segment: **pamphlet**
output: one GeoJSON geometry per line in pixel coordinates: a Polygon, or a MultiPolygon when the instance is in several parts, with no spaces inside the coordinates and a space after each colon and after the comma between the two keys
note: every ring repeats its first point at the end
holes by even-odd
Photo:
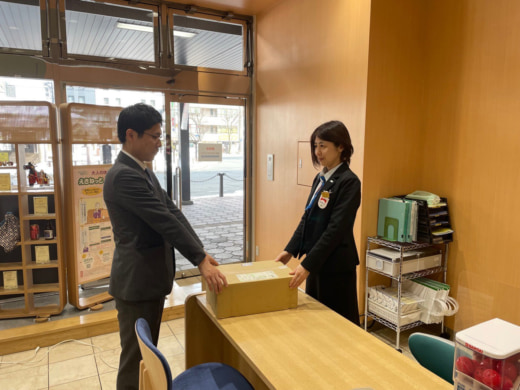
{"type": "Polygon", "coordinates": [[[17,289],[18,287],[17,275],[17,271],[4,271],[3,274],[4,289],[8,290],[11,289],[17,289]]]}
{"type": "Polygon", "coordinates": [[[41,246],[39,245],[34,247],[35,251],[35,259],[37,264],[46,264],[50,262],[49,247],[50,246],[45,245],[41,246]]]}
{"type": "Polygon", "coordinates": [[[10,191],[11,189],[11,178],[9,173],[0,173],[0,191],[10,191]]]}
{"type": "Polygon", "coordinates": [[[48,198],[45,196],[35,196],[33,199],[34,210],[34,214],[48,214],[48,198]]]}

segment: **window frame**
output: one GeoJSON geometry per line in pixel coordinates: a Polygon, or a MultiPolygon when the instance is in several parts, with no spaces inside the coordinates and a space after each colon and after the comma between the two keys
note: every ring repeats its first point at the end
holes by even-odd
{"type": "Polygon", "coordinates": [[[249,71],[249,67],[252,62],[251,55],[249,52],[248,41],[251,27],[248,18],[241,18],[232,16],[226,17],[199,12],[195,11],[191,11],[191,7],[186,7],[184,10],[168,7],[167,20],[167,50],[168,66],[183,70],[194,70],[198,72],[207,72],[240,75],[248,75],[249,71]],[[243,33],[242,38],[242,70],[232,70],[217,68],[203,67],[177,64],[175,63],[174,38],[174,15],[198,18],[218,22],[223,22],[241,25],[243,33]]]}
{"type": "Polygon", "coordinates": [[[59,0],[59,9],[60,17],[59,23],[60,35],[59,39],[62,47],[60,57],[66,60],[81,60],[89,62],[102,62],[106,64],[128,64],[146,67],[159,67],[161,55],[160,34],[161,27],[160,14],[160,5],[154,5],[139,3],[132,3],[128,1],[120,0],[104,0],[100,3],[117,6],[147,10],[153,12],[153,34],[154,56],[154,61],[135,60],[120,58],[97,56],[92,56],[73,53],[69,53],[67,49],[68,44],[67,40],[66,23],[66,2],[70,0],[59,0]]]}
{"type": "MultiPolygon", "coordinates": [[[[36,55],[34,56],[46,56],[48,53],[48,49],[50,41],[50,34],[48,30],[47,18],[43,16],[46,15],[46,0],[38,0],[40,10],[39,12],[40,16],[41,36],[40,34],[41,42],[41,49],[37,50],[18,48],[6,47],[0,46],[0,53],[11,54],[36,55]]],[[[20,1],[14,0],[1,0],[2,2],[7,3],[20,4],[20,1]]]]}

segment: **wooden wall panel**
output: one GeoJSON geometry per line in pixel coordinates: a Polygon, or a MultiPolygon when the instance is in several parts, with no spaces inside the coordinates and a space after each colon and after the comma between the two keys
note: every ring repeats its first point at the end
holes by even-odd
{"type": "Polygon", "coordinates": [[[428,187],[435,188],[448,198],[455,232],[455,240],[450,250],[449,281],[461,305],[460,312],[447,323],[458,330],[495,317],[520,324],[520,278],[517,249],[520,208],[516,207],[520,185],[520,132],[518,128],[520,121],[520,27],[520,2],[509,0],[495,2],[480,0],[469,0],[454,2],[448,0],[432,1],[429,6],[427,45],[429,49],[428,78],[428,101],[425,128],[428,158],[423,167],[423,176],[428,187]]]}
{"type": "MultiPolygon", "coordinates": [[[[334,119],[343,121],[349,129],[355,150],[352,160],[352,169],[362,178],[367,66],[368,56],[369,2],[334,0],[319,2],[308,0],[285,0],[268,12],[260,15],[257,20],[256,127],[255,150],[256,155],[255,204],[255,240],[259,250],[257,260],[272,259],[285,247],[300,220],[309,191],[308,187],[297,184],[297,141],[308,141],[310,134],[321,123],[334,119]],[[271,153],[275,155],[275,181],[268,181],[266,177],[266,157],[271,153]]],[[[356,238],[360,238],[359,221],[356,226],[356,238]]]]}
{"type": "MultiPolygon", "coordinates": [[[[423,130],[425,101],[425,49],[424,45],[425,3],[412,0],[401,0],[389,2],[385,0],[373,0],[371,10],[368,84],[364,154],[362,237],[377,235],[378,198],[410,193],[416,190],[429,190],[422,187],[422,174],[424,134],[423,130]]],[[[388,278],[382,278],[371,272],[368,279],[371,285],[389,282],[388,278]]],[[[366,241],[359,251],[364,266],[366,241]]],[[[363,276],[360,280],[365,281],[363,266],[360,270],[363,276]]],[[[364,282],[359,289],[364,293],[364,282]]]]}

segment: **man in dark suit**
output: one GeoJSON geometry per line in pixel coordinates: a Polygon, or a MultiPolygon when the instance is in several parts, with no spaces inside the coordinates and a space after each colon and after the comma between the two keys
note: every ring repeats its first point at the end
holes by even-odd
{"type": "Polygon", "coordinates": [[[225,276],[215,267],[219,264],[204,250],[201,242],[185,217],[169,198],[153,173],[148,170],[145,162],[151,162],[161,146],[162,118],[159,112],[150,106],[140,103],[123,109],[118,118],[118,135],[123,147],[115,163],[106,176],[103,193],[111,221],[114,234],[115,248],[110,278],[109,292],[115,299],[121,338],[121,352],[117,383],[117,390],[138,389],[140,353],[134,329],[135,320],[140,317],[145,318],[150,325],[153,341],[157,345],[165,298],[172,290],[175,271],[174,248],[178,249],[188,260],[198,267],[210,290],[220,292],[227,283],[225,276]]]}

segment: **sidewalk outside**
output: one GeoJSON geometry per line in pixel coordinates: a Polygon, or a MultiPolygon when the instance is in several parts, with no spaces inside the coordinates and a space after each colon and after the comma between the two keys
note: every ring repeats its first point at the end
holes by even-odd
{"type": "MultiPolygon", "coordinates": [[[[193,198],[193,205],[182,205],[182,213],[187,217],[203,244],[206,251],[212,256],[221,264],[225,264],[235,262],[240,262],[244,260],[243,246],[243,235],[244,231],[243,210],[244,206],[243,195],[233,195],[193,198]]],[[[176,250],[176,260],[177,272],[195,267],[176,250]]]]}

